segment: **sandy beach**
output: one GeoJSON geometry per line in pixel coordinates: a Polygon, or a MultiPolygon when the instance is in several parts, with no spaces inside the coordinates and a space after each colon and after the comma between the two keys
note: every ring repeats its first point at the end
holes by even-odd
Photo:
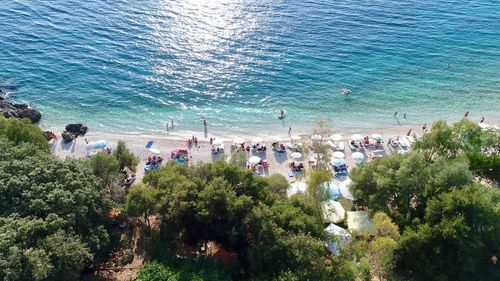
{"type": "MultiPolygon", "coordinates": [[[[227,138],[223,138],[219,135],[215,136],[209,134],[188,132],[180,132],[161,135],[110,134],[96,133],[91,131],[83,137],[79,137],[72,143],[63,144],[61,139],[53,143],[51,148],[53,153],[60,158],[72,157],[83,158],[88,157],[90,153],[95,152],[95,150],[89,150],[85,141],[94,142],[100,140],[106,140],[108,148],[114,149],[120,139],[125,141],[128,148],[141,159],[137,169],[137,175],[138,179],[142,179],[144,175],[144,169],[147,157],[153,154],[145,147],[148,141],[153,140],[154,142],[153,148],[160,150],[160,156],[168,160],[170,159],[170,152],[178,148],[188,148],[186,140],[194,135],[198,138],[198,146],[193,146],[189,148],[190,158],[190,163],[203,162],[212,162],[224,159],[228,160],[231,154],[231,146],[234,136],[227,138]],[[225,153],[213,154],[211,150],[210,138],[224,139],[225,153]]],[[[276,136],[261,137],[268,148],[266,152],[259,152],[255,151],[247,152],[247,158],[255,155],[269,162],[269,168],[266,172],[266,174],[278,173],[287,177],[290,170],[288,164],[290,160],[289,156],[292,151],[287,149],[286,153],[276,153],[271,149],[271,144],[276,136]]],[[[399,136],[405,136],[411,127],[402,126],[396,128],[376,131],[372,132],[357,132],[363,136],[369,136],[374,133],[380,134],[386,139],[391,138],[395,139],[399,136]]],[[[346,148],[342,151],[345,153],[345,162],[351,169],[357,165],[352,157],[352,152],[348,145],[350,141],[351,133],[334,132],[341,135],[346,148]]],[[[394,152],[394,148],[388,146],[386,141],[382,146],[377,148],[374,152],[378,155],[382,155],[394,152]]],[[[304,162],[307,171],[310,167],[309,161],[314,159],[310,151],[297,160],[304,162]]],[[[301,135],[301,143],[307,146],[311,141],[309,135],[301,135]]],[[[252,135],[238,136],[245,140],[245,145],[251,145],[252,135]]],[[[290,136],[286,135],[277,135],[286,143],[292,142],[290,136]]],[[[364,148],[361,152],[365,155],[366,160],[373,151],[364,148]]],[[[422,128],[412,130],[412,134],[416,133],[418,135],[422,135],[422,128]]],[[[289,178],[292,182],[296,178],[289,178]]],[[[329,154],[334,153],[330,149],[329,154]]],[[[329,139],[323,141],[327,143],[329,139]]]]}

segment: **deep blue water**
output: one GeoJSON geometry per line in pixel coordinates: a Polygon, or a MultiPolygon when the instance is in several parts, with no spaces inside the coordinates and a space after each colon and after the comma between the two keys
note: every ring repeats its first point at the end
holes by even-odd
{"type": "Polygon", "coordinates": [[[0,85],[11,92],[16,100],[29,102],[44,113],[42,126],[58,128],[69,122],[85,122],[94,130],[157,133],[164,130],[164,122],[173,118],[180,130],[200,130],[203,117],[207,119],[211,130],[234,133],[286,133],[290,125],[303,133],[316,117],[333,116],[336,128],[353,130],[394,126],[393,111],[406,112],[409,119],[401,123],[420,124],[436,118],[458,118],[469,109],[473,118],[498,118],[500,109],[500,1],[411,1],[259,0],[253,1],[229,0],[0,0],[0,85]],[[287,109],[288,115],[284,123],[277,120],[276,113],[280,108],[287,109]],[[342,96],[342,90],[347,88],[353,92],[349,97],[342,96]]]}

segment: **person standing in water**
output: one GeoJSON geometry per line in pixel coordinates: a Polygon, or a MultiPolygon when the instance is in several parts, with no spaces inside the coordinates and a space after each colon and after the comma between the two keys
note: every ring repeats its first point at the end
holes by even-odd
{"type": "Polygon", "coordinates": [[[397,110],[395,113],[394,111],[393,118],[397,118],[398,112],[397,110]]]}
{"type": "Polygon", "coordinates": [[[207,130],[207,122],[205,118],[203,121],[203,123],[204,129],[207,130]]]}
{"type": "Polygon", "coordinates": [[[406,112],[405,114],[404,112],[403,117],[406,121],[407,117],[406,112]]]}
{"type": "Polygon", "coordinates": [[[485,117],[483,116],[480,121],[480,123],[483,123],[485,119],[485,117]]]}
{"type": "Polygon", "coordinates": [[[174,126],[174,121],[172,117],[171,119],[171,127],[173,130],[174,126]]]}
{"type": "Polygon", "coordinates": [[[166,132],[169,132],[169,124],[170,123],[166,122],[166,132]]]}
{"type": "Polygon", "coordinates": [[[291,129],[293,128],[289,127],[288,134],[289,136],[291,133],[291,129]]]}
{"type": "Polygon", "coordinates": [[[464,114],[464,118],[468,118],[470,112],[468,111],[467,110],[464,114]]]}
{"type": "Polygon", "coordinates": [[[426,123],[424,124],[422,129],[423,133],[426,133],[427,125],[426,123]]]}

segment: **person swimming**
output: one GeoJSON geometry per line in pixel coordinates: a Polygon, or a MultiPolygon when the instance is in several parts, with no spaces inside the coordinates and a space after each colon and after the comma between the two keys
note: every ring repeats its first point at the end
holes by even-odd
{"type": "Polygon", "coordinates": [[[348,89],[344,89],[343,92],[343,93],[345,96],[349,96],[351,93],[352,92],[348,89]]]}
{"type": "Polygon", "coordinates": [[[278,119],[282,119],[286,117],[285,112],[283,109],[280,109],[278,115],[278,119]]]}

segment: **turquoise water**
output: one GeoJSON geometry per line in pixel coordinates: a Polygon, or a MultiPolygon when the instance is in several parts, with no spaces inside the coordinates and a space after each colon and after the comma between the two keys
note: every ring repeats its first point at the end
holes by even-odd
{"type": "Polygon", "coordinates": [[[420,124],[436,118],[458,118],[468,109],[477,120],[483,115],[488,119],[498,118],[500,109],[500,2],[483,0],[469,1],[367,1],[299,0],[278,1],[208,0],[3,0],[0,6],[0,86],[12,93],[15,100],[28,102],[43,111],[42,127],[59,128],[70,122],[85,122],[93,130],[110,132],[157,133],[164,131],[164,121],[174,118],[177,130],[201,130],[201,119],[206,118],[212,131],[230,133],[285,133],[291,125],[295,132],[305,132],[316,117],[332,116],[336,128],[360,130],[394,126],[393,111],[406,112],[409,120],[400,120],[404,124],[420,124]],[[288,115],[283,123],[275,116],[280,108],[287,110],[288,115]],[[353,94],[348,97],[342,96],[342,90],[348,88],[353,94]]]}

